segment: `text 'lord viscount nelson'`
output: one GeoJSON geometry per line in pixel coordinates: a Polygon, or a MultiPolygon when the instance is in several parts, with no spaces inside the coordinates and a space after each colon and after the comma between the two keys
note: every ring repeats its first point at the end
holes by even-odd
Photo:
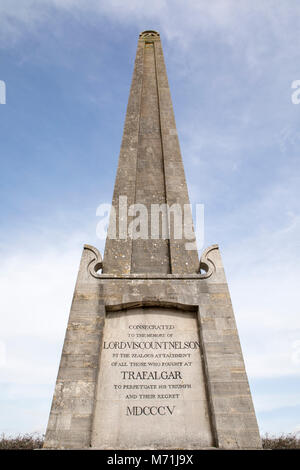
{"type": "Polygon", "coordinates": [[[165,349],[196,349],[200,348],[200,343],[196,341],[163,341],[159,342],[151,341],[147,342],[123,341],[112,341],[108,342],[104,342],[103,347],[105,349],[165,349]]]}

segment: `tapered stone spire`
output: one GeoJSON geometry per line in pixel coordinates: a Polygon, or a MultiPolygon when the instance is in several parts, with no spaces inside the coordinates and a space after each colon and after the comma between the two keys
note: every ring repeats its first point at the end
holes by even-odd
{"type": "MultiPolygon", "coordinates": [[[[199,262],[193,230],[187,187],[179,144],[163,53],[159,34],[154,31],[144,31],[139,37],[134,69],[124,129],[113,198],[113,206],[117,215],[116,220],[119,221],[120,210],[124,214],[121,221],[121,231],[117,223],[116,239],[107,238],[103,266],[103,273],[197,273],[199,262]],[[132,218],[125,219],[126,210],[124,204],[128,206],[142,204],[148,211],[148,239],[131,239],[128,235],[128,228],[132,218]],[[153,238],[151,213],[154,214],[155,205],[167,205],[171,210],[164,221],[167,225],[170,221],[170,239],[153,238]],[[173,213],[172,208],[178,208],[182,215],[181,228],[184,236],[180,239],[174,239],[173,213]],[[187,250],[185,245],[194,241],[194,249],[187,250]]],[[[115,231],[115,218],[111,223],[108,233],[115,231]]]]}

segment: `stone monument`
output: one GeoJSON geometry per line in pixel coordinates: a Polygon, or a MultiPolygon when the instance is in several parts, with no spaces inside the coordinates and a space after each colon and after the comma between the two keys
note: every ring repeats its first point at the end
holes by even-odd
{"type": "Polygon", "coordinates": [[[156,31],[144,31],[139,38],[116,179],[107,239],[103,261],[97,249],[88,245],[84,247],[69,318],[45,441],[44,448],[152,449],[261,448],[261,443],[229,292],[218,245],[211,246],[204,251],[199,262],[195,242],[188,194],[160,38],[156,31]],[[146,233],[132,236],[156,209],[159,216],[159,235],[168,226],[168,236],[158,236],[150,223],[146,233]],[[176,214],[186,208],[181,237],[175,236],[176,214]],[[145,216],[136,221],[137,212],[145,216]]]}

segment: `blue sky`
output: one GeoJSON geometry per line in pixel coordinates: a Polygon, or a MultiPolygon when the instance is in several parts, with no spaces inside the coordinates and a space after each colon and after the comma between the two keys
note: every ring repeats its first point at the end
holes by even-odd
{"type": "Polygon", "coordinates": [[[1,319],[0,342],[0,433],[45,432],[76,277],[83,243],[93,244],[103,252],[103,241],[96,238],[97,205],[111,200],[139,31],[157,29],[161,36],[191,201],[205,204],[205,246],[218,242],[223,257],[249,379],[261,432],[280,433],[300,430],[300,367],[299,262],[300,246],[299,186],[300,105],[292,104],[292,82],[300,78],[300,4],[298,0],[240,0],[133,1],[59,0],[2,0],[0,6],[0,80],[6,81],[6,105],[0,105],[1,210],[0,219],[0,309],[1,319]]]}

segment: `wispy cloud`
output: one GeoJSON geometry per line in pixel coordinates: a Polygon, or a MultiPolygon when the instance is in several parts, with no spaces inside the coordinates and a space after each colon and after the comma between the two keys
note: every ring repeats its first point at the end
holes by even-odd
{"type": "Polygon", "coordinates": [[[88,0],[84,2],[80,0],[45,0],[41,2],[37,0],[2,0],[0,8],[0,17],[2,33],[19,36],[24,32],[23,27],[31,29],[46,21],[55,21],[55,14],[60,11],[76,16],[83,21],[91,21],[91,13],[104,16],[124,24],[132,24],[152,26],[151,22],[160,27],[165,37],[170,40],[179,40],[179,46],[192,45],[195,35],[200,32],[207,38],[219,31],[221,40],[232,46],[236,46],[238,41],[241,47],[248,56],[249,64],[257,65],[257,57],[267,55],[269,51],[267,45],[272,41],[280,39],[280,43],[290,44],[290,40],[295,32],[291,25],[297,25],[300,14],[300,4],[295,0],[291,0],[285,4],[270,0],[263,0],[258,3],[247,1],[237,3],[235,0],[213,0],[209,2],[202,0],[188,0],[183,3],[179,0],[170,1],[164,0],[153,0],[150,5],[146,0],[130,0],[126,2],[119,0],[113,0],[109,2],[96,0],[88,0]],[[257,40],[253,32],[256,27],[260,32],[260,48],[253,47],[257,40]],[[265,28],[259,28],[263,24],[265,28]]]}

